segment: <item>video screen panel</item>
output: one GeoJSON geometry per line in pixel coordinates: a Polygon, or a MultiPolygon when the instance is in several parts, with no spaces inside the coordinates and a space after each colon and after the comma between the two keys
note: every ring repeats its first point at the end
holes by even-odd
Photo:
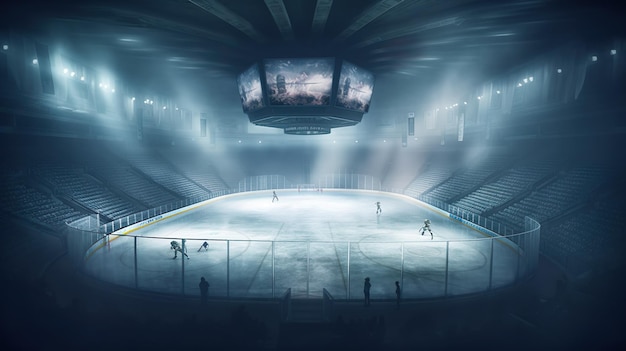
{"type": "Polygon", "coordinates": [[[374,78],[373,74],[363,69],[348,62],[344,61],[341,68],[336,102],[336,106],[361,112],[368,112],[374,84],[374,78]]]}
{"type": "Polygon", "coordinates": [[[263,97],[258,66],[255,64],[238,76],[238,85],[243,111],[246,112],[253,111],[258,109],[264,107],[263,97]]]}
{"type": "Polygon", "coordinates": [[[302,59],[269,59],[264,61],[268,96],[270,105],[283,105],[294,106],[301,105],[314,106],[329,105],[332,88],[334,65],[334,59],[330,58],[306,58],[302,59]]]}

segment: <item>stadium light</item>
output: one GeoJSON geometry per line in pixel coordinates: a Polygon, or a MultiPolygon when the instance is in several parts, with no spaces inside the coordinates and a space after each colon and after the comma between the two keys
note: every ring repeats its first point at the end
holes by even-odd
{"type": "Polygon", "coordinates": [[[115,89],[113,87],[111,90],[111,93],[115,93],[115,89]]]}
{"type": "Polygon", "coordinates": [[[496,90],[496,94],[500,94],[502,92],[500,90],[496,90]]]}
{"type": "Polygon", "coordinates": [[[562,73],[562,69],[560,68],[558,68],[557,71],[557,73],[562,73]]]}
{"type": "Polygon", "coordinates": [[[73,70],[70,74],[71,77],[74,77],[76,74],[73,70]]]}
{"type": "Polygon", "coordinates": [[[64,74],[67,74],[69,70],[66,68],[64,68],[63,71],[64,74]]]}
{"type": "Polygon", "coordinates": [[[518,83],[517,87],[521,87],[522,85],[522,83],[518,83]]]}
{"type": "Polygon", "coordinates": [[[135,101],[135,97],[132,97],[131,100],[132,101],[134,102],[135,101]]]}
{"type": "Polygon", "coordinates": [[[241,144],[242,142],[242,140],[238,140],[238,143],[241,144]]]}
{"type": "Polygon", "coordinates": [[[163,106],[162,109],[165,110],[168,108],[165,106],[163,106]]]}
{"type": "Polygon", "coordinates": [[[528,78],[530,82],[533,82],[534,80],[534,78],[535,77],[531,76],[528,78]]]}
{"type": "Polygon", "coordinates": [[[83,77],[82,75],[80,78],[81,81],[84,81],[85,79],[84,75],[83,77]]]}
{"type": "Polygon", "coordinates": [[[610,52],[611,55],[616,55],[617,51],[616,49],[611,49],[610,52]]]}
{"type": "Polygon", "coordinates": [[[6,50],[4,51],[8,50],[9,46],[7,44],[3,44],[3,50],[6,50]]]}
{"type": "Polygon", "coordinates": [[[39,59],[35,58],[32,60],[32,64],[34,65],[38,65],[38,60],[39,59]]]}
{"type": "Polygon", "coordinates": [[[591,56],[591,60],[594,62],[595,62],[599,59],[598,58],[596,55],[592,55],[594,56],[591,56]]]}

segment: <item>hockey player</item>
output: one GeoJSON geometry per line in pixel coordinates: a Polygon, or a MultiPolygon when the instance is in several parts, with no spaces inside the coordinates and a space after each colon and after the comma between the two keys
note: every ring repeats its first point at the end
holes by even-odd
{"type": "Polygon", "coordinates": [[[171,250],[174,250],[175,254],[176,255],[172,258],[175,259],[177,258],[178,251],[179,252],[183,255],[189,259],[189,257],[183,250],[183,249],[177,241],[171,241],[171,250]]]}
{"type": "Polygon", "coordinates": [[[275,191],[273,191],[273,195],[272,202],[276,201],[274,200],[279,201],[278,197],[275,191]]]}
{"type": "Polygon", "coordinates": [[[427,229],[431,235],[431,240],[433,240],[433,233],[430,227],[430,225],[431,223],[429,219],[425,219],[424,221],[424,225],[420,230],[422,237],[427,229]]]}
{"type": "Polygon", "coordinates": [[[381,204],[380,202],[377,202],[375,203],[377,208],[376,210],[376,214],[378,215],[382,213],[381,204]]]}
{"type": "Polygon", "coordinates": [[[206,251],[208,251],[209,243],[206,241],[204,241],[200,248],[198,250],[199,253],[203,248],[206,251]]]}

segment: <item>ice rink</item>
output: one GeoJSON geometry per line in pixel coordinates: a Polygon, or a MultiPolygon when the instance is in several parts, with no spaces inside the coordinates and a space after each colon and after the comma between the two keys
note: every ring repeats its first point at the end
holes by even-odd
{"type": "Polygon", "coordinates": [[[478,293],[512,284],[519,275],[520,256],[516,245],[504,238],[493,239],[409,197],[384,192],[331,190],[315,191],[277,190],[278,200],[272,201],[272,191],[249,192],[219,197],[208,201],[198,208],[150,224],[123,236],[111,235],[86,257],[85,272],[102,280],[123,286],[162,293],[198,295],[200,276],[209,280],[211,297],[274,298],[282,296],[289,287],[296,297],[321,297],[324,287],[337,299],[362,299],[364,277],[371,277],[371,299],[395,299],[395,281],[400,281],[403,289],[403,298],[432,298],[478,293]],[[169,244],[173,239],[184,245],[189,259],[178,253],[176,260],[169,244]],[[425,219],[430,219],[434,237],[418,234],[425,219]],[[376,202],[380,202],[382,213],[376,214],[376,202]],[[208,250],[200,249],[204,240],[209,243],[208,250]]]}

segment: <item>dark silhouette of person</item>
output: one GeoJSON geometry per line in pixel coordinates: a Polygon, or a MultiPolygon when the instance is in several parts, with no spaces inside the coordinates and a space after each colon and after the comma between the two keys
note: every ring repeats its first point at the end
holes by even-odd
{"type": "Polygon", "coordinates": [[[208,251],[209,243],[206,241],[204,241],[200,248],[198,250],[199,253],[203,248],[206,251],[208,251]]]}
{"type": "Polygon", "coordinates": [[[399,282],[400,281],[395,281],[395,285],[396,287],[395,291],[396,297],[396,307],[399,308],[401,297],[401,288],[399,282]]]}
{"type": "Polygon", "coordinates": [[[382,213],[381,204],[380,202],[377,202],[375,203],[377,207],[376,212],[377,215],[382,213]]]}
{"type": "Polygon", "coordinates": [[[279,201],[278,197],[275,191],[273,191],[273,195],[272,202],[276,201],[274,200],[279,201]]]}
{"type": "Polygon", "coordinates": [[[210,284],[208,282],[205,278],[206,277],[201,277],[199,285],[200,290],[201,302],[202,305],[206,305],[207,303],[208,296],[208,292],[210,284]]]}
{"type": "Polygon", "coordinates": [[[371,287],[370,278],[368,277],[366,277],[364,283],[364,306],[370,306],[370,291],[371,287]]]}

